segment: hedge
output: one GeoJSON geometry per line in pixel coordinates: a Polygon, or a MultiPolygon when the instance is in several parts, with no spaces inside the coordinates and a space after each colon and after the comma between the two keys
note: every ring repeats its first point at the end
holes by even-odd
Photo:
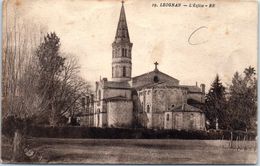
{"type": "MultiPolygon", "coordinates": [[[[212,139],[210,140],[220,139],[231,140],[231,131],[223,130],[195,131],[179,130],[161,130],[138,128],[99,128],[79,126],[67,126],[59,127],[61,126],[53,127],[49,126],[33,125],[30,121],[26,121],[26,125],[19,127],[23,128],[27,127],[25,131],[27,136],[36,137],[62,138],[93,138],[100,139],[98,138],[109,139],[172,139],[212,139]]],[[[2,120],[2,134],[9,137],[13,137],[14,133],[14,129],[18,126],[14,124],[15,119],[11,118],[2,120]]],[[[232,131],[232,139],[235,140],[237,139],[242,140],[244,139],[249,140],[255,140],[256,136],[257,136],[256,132],[232,131]]]]}
{"type": "MultiPolygon", "coordinates": [[[[33,137],[37,137],[60,138],[84,138],[107,139],[204,139],[213,140],[220,139],[231,140],[231,131],[222,130],[216,131],[210,130],[212,131],[195,131],[179,130],[164,130],[144,129],[140,128],[136,129],[120,128],[99,128],[76,126],[53,127],[47,126],[30,126],[27,131],[27,135],[33,137]]],[[[240,139],[253,140],[257,137],[255,132],[232,131],[233,140],[240,139]]]]}

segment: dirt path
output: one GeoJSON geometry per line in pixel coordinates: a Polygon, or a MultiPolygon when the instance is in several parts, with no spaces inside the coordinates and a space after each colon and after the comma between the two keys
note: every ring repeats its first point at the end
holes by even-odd
{"type": "Polygon", "coordinates": [[[127,140],[89,139],[61,139],[39,138],[33,138],[28,141],[31,147],[41,153],[44,159],[44,162],[55,163],[83,163],[102,164],[106,163],[115,164],[169,164],[255,164],[257,157],[255,150],[245,151],[239,151],[218,146],[218,142],[206,140],[207,141],[199,140],[157,140],[144,140],[135,139],[127,140]]]}

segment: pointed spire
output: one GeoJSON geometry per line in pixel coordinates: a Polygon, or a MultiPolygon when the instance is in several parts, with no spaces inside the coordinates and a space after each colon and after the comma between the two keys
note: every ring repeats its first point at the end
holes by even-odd
{"type": "Polygon", "coordinates": [[[115,39],[116,43],[118,41],[130,41],[128,30],[126,18],[124,6],[124,1],[122,1],[122,5],[120,15],[118,24],[116,34],[115,39]]]}

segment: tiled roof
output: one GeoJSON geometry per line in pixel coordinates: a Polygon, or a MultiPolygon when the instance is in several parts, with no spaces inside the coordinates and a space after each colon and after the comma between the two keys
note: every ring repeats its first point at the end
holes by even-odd
{"type": "Polygon", "coordinates": [[[153,83],[137,87],[138,88],[134,88],[136,89],[151,88],[159,87],[172,88],[183,88],[187,89],[184,87],[183,87],[176,85],[172,84],[174,83],[168,82],[159,82],[157,83],[153,83]]]}
{"type": "Polygon", "coordinates": [[[203,102],[196,100],[195,100],[191,98],[192,99],[188,99],[187,102],[190,104],[203,104],[203,102]]]}
{"type": "Polygon", "coordinates": [[[103,85],[104,85],[104,88],[110,88],[117,89],[115,88],[122,89],[131,89],[131,87],[129,83],[127,82],[119,82],[109,81],[105,81],[103,85]]]}
{"type": "Polygon", "coordinates": [[[117,29],[115,38],[115,42],[120,41],[128,41],[129,43],[130,39],[128,29],[126,18],[125,11],[123,3],[122,4],[122,5],[119,19],[117,29]]]}
{"type": "Polygon", "coordinates": [[[202,112],[202,110],[198,108],[192,106],[185,103],[186,104],[183,104],[179,106],[173,108],[169,111],[180,112],[202,112]]]}
{"type": "Polygon", "coordinates": [[[187,88],[188,88],[188,92],[201,92],[201,89],[197,86],[181,85],[180,86],[187,88]]]}
{"type": "Polygon", "coordinates": [[[162,72],[157,69],[158,70],[153,70],[153,71],[142,74],[138,76],[133,77],[132,79],[137,79],[135,78],[141,77],[152,74],[154,73],[163,75],[172,79],[176,81],[180,81],[179,80],[168,75],[162,72]]]}
{"type": "Polygon", "coordinates": [[[130,99],[128,99],[124,96],[114,96],[116,97],[111,97],[103,99],[103,100],[110,101],[126,101],[130,99]]]}

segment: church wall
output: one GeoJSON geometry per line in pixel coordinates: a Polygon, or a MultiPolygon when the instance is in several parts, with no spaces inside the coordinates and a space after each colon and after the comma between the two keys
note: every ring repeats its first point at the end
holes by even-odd
{"type": "Polygon", "coordinates": [[[140,101],[134,101],[140,104],[136,106],[138,106],[138,110],[139,114],[141,111],[141,119],[143,119],[144,120],[140,123],[145,127],[148,128],[152,128],[153,124],[152,111],[152,89],[145,89],[138,91],[138,100],[140,101]]]}
{"type": "Polygon", "coordinates": [[[152,100],[153,106],[153,112],[161,112],[166,111],[170,108],[181,105],[187,102],[186,90],[185,90],[178,88],[157,88],[153,89],[153,95],[152,100]]]}
{"type": "Polygon", "coordinates": [[[96,108],[93,116],[94,120],[93,118],[94,126],[95,127],[99,126],[98,125],[98,114],[100,113],[97,113],[98,108],[97,110],[96,108]]]}
{"type": "Polygon", "coordinates": [[[165,117],[164,116],[164,111],[167,111],[170,107],[181,105],[187,101],[187,92],[185,89],[177,88],[146,88],[148,89],[143,89],[138,91],[138,101],[134,101],[138,104],[134,104],[138,106],[138,113],[142,112],[139,118],[139,121],[144,127],[149,128],[164,128],[165,117]]]}
{"type": "Polygon", "coordinates": [[[153,113],[152,116],[152,128],[159,129],[163,129],[164,127],[164,113],[153,113]]]}
{"type": "Polygon", "coordinates": [[[138,91],[138,98],[136,102],[137,102],[138,110],[138,112],[144,112],[144,98],[145,98],[143,94],[143,91],[138,91]]]}
{"type": "Polygon", "coordinates": [[[99,127],[105,127],[107,124],[107,120],[106,116],[107,110],[107,103],[104,101],[96,101],[94,110],[94,114],[93,119],[94,117],[94,126],[99,127]]]}
{"type": "Polygon", "coordinates": [[[131,72],[132,68],[131,63],[126,62],[128,63],[123,62],[123,60],[127,58],[117,58],[117,59],[114,59],[115,62],[114,63],[112,67],[112,76],[114,81],[121,80],[122,78],[122,81],[124,77],[131,78],[131,72]],[[123,76],[123,68],[124,66],[126,70],[125,72],[125,76],[123,76]],[[117,61],[117,60],[118,59],[118,62],[117,61]]]}
{"type": "Polygon", "coordinates": [[[138,96],[141,104],[141,108],[139,109],[143,109],[140,111],[144,111],[150,113],[152,109],[152,89],[146,89],[138,91],[138,96]]]}
{"type": "Polygon", "coordinates": [[[184,120],[184,116],[183,112],[173,112],[172,117],[173,117],[172,120],[173,120],[172,123],[172,128],[177,130],[181,130],[184,129],[184,122],[183,118],[184,120]]]}
{"type": "Polygon", "coordinates": [[[168,108],[167,99],[167,95],[168,97],[166,90],[164,89],[159,88],[155,88],[154,90],[153,88],[152,95],[153,95],[152,100],[152,108],[153,108],[152,112],[154,113],[159,112],[163,112],[167,110],[168,108]]]}
{"type": "Polygon", "coordinates": [[[173,112],[173,127],[174,129],[195,130],[204,130],[205,126],[205,123],[204,114],[200,112],[173,112]]]}
{"type": "Polygon", "coordinates": [[[173,129],[173,121],[172,112],[168,111],[170,112],[165,112],[164,121],[164,129],[173,129]]]}
{"type": "Polygon", "coordinates": [[[81,127],[82,126],[92,127],[94,124],[93,119],[94,121],[94,115],[90,114],[88,115],[84,115],[79,117],[80,119],[79,123],[81,127]]]}
{"type": "Polygon", "coordinates": [[[139,112],[137,116],[137,120],[138,124],[145,128],[148,128],[148,119],[149,121],[147,113],[143,112],[139,112]]]}
{"type": "Polygon", "coordinates": [[[94,104],[94,126],[97,126],[97,114],[101,112],[105,112],[105,110],[103,110],[103,100],[102,102],[104,92],[102,91],[104,91],[100,84],[102,82],[96,82],[96,98],[94,104]]]}
{"type": "Polygon", "coordinates": [[[191,130],[196,129],[196,125],[195,127],[196,122],[195,120],[194,113],[190,112],[184,112],[183,115],[183,128],[186,130],[191,130]]]}
{"type": "Polygon", "coordinates": [[[158,80],[158,81],[162,82],[166,82],[171,83],[174,85],[179,85],[179,81],[178,80],[174,80],[171,78],[163,74],[158,73],[154,72],[150,73],[148,73],[144,75],[133,78],[132,83],[134,87],[138,87],[150,84],[155,83],[154,81],[154,77],[157,76],[158,80]]]}
{"type": "Polygon", "coordinates": [[[108,118],[107,116],[108,122],[108,127],[132,127],[133,117],[133,105],[132,101],[112,101],[108,102],[108,118]]]}
{"type": "Polygon", "coordinates": [[[164,117],[164,129],[168,129],[185,130],[204,130],[205,128],[205,117],[204,113],[198,112],[176,112],[166,111],[164,117]],[[169,115],[169,117],[166,116],[169,115]]]}
{"type": "Polygon", "coordinates": [[[146,113],[147,119],[147,123],[146,121],[147,125],[146,123],[147,128],[153,128],[153,118],[152,113],[146,113]]]}
{"type": "Polygon", "coordinates": [[[201,126],[202,130],[205,130],[206,128],[206,121],[205,114],[203,113],[200,115],[202,116],[201,121],[201,126]]]}
{"type": "Polygon", "coordinates": [[[94,115],[94,126],[97,127],[106,127],[107,125],[107,113],[97,113],[95,114],[94,115]]]}
{"type": "Polygon", "coordinates": [[[172,89],[167,89],[166,91],[167,97],[166,101],[167,99],[168,108],[175,107],[179,105],[183,105],[182,104],[187,102],[187,91],[183,89],[178,88],[174,88],[172,89]]]}
{"type": "MultiPolygon", "coordinates": [[[[96,88],[96,100],[94,106],[94,117],[93,115],[94,122],[94,126],[99,127],[107,127],[108,125],[108,118],[107,114],[109,105],[108,106],[108,102],[105,99],[113,97],[122,96],[126,97],[127,99],[131,100],[131,90],[129,89],[118,89],[102,88],[100,82],[98,82],[96,88]]],[[[114,110],[118,109],[117,107],[113,108],[114,110]]],[[[131,112],[133,111],[132,108],[133,109],[131,105],[131,112]]],[[[131,117],[132,119],[132,116],[131,117]]]]}
{"type": "Polygon", "coordinates": [[[99,114],[101,115],[101,126],[99,127],[107,127],[108,126],[107,117],[107,113],[103,113],[99,114]]]}

